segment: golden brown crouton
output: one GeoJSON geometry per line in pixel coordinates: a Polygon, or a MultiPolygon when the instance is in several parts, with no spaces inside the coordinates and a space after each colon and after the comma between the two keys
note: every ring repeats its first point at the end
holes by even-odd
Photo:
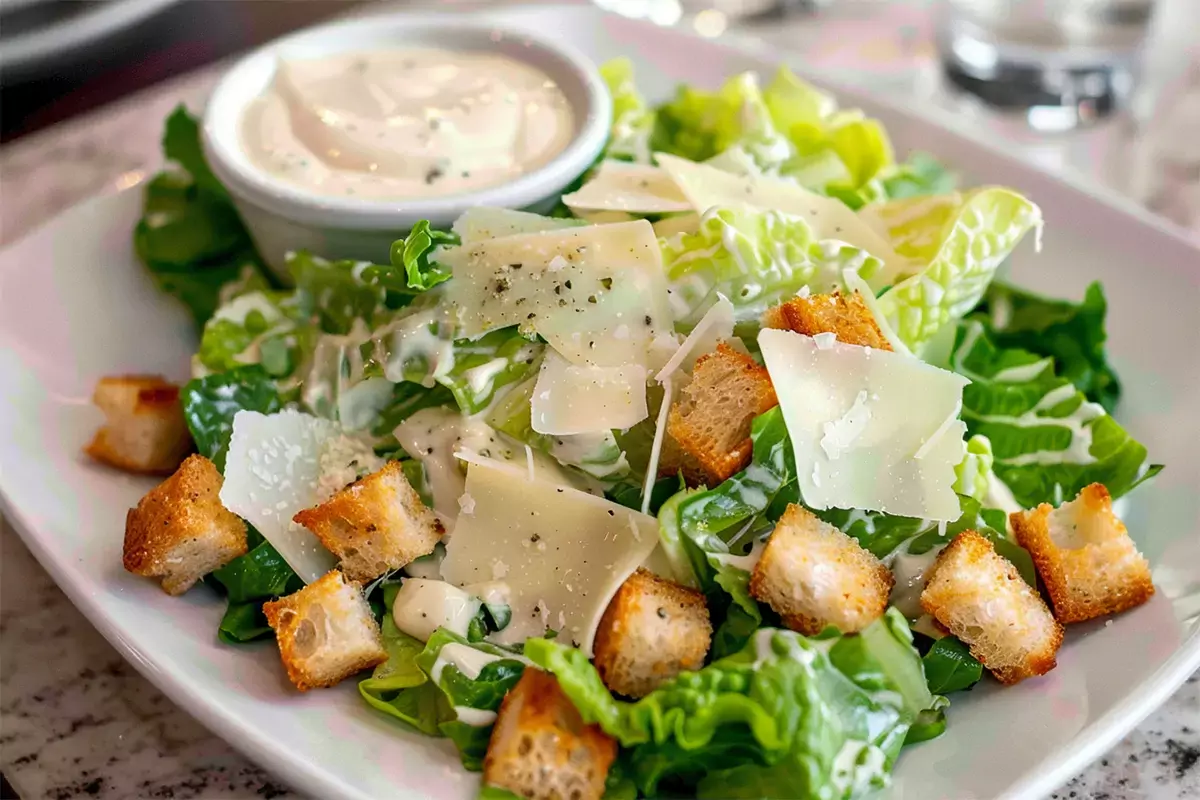
{"type": "Polygon", "coordinates": [[[93,395],[93,403],[105,414],[106,420],[84,452],[95,460],[129,472],[170,475],[194,448],[184,419],[178,387],[166,381],[160,376],[129,375],[104,377],[98,382],[93,395]]]}
{"type": "Polygon", "coordinates": [[[343,489],[318,506],[298,512],[293,519],[314,533],[325,547],[341,559],[341,568],[351,580],[369,581],[389,571],[399,569],[415,559],[432,553],[444,530],[432,512],[426,508],[405,477],[399,462],[392,461],[374,473],[343,489]]]}
{"type": "Polygon", "coordinates": [[[276,636],[282,660],[290,680],[301,692],[311,688],[332,686],[360,671],[371,668],[387,660],[380,629],[360,586],[335,569],[291,595],[263,604],[263,611],[276,636]]]}
{"type": "Polygon", "coordinates": [[[163,590],[172,595],[182,594],[206,574],[247,552],[247,531],[243,521],[223,507],[219,499],[222,477],[212,462],[200,455],[191,455],[173,475],[143,497],[136,508],[127,513],[122,562],[126,570],[137,575],[160,578],[163,590]]]}
{"type": "Polygon", "coordinates": [[[617,752],[616,742],[595,725],[586,725],[575,707],[562,691],[554,677],[535,668],[527,667],[518,682],[503,700],[484,761],[484,782],[532,800],[600,800],[604,793],[607,774],[617,752]]]}
{"type": "Polygon", "coordinates": [[[929,574],[921,599],[922,608],[967,645],[972,655],[993,673],[1001,683],[1011,685],[1032,676],[1044,674],[1056,666],[1056,653],[1063,637],[1063,628],[1053,617],[1039,594],[1025,582],[1012,564],[996,553],[992,543],[977,532],[969,530],[961,533],[939,554],[929,574]]]}
{"type": "Polygon", "coordinates": [[[1124,525],[1113,513],[1111,498],[1105,486],[1097,483],[1084,488],[1076,499],[1056,509],[1045,503],[1030,511],[1010,514],[1010,522],[1020,545],[1029,551],[1050,597],[1056,618],[1062,623],[1073,623],[1123,611],[1146,602],[1154,593],[1148,561],[1138,552],[1124,525]]]}
{"type": "Polygon", "coordinates": [[[738,472],[748,464],[752,456],[751,425],[754,418],[776,406],[778,402],[766,368],[722,342],[716,350],[697,359],[691,381],[670,411],[659,471],[661,475],[670,476],[682,472],[688,484],[715,486],[738,472]]]}
{"type": "Polygon", "coordinates": [[[794,504],[789,506],[776,525],[751,576],[750,594],[780,614],[787,627],[806,635],[815,635],[831,624],[844,634],[860,631],[884,613],[894,581],[891,571],[855,540],[834,526],[819,519],[806,509],[794,504]]]}
{"type": "Polygon", "coordinates": [[[834,333],[839,341],[850,344],[891,351],[892,347],[883,335],[872,313],[858,293],[854,292],[848,296],[838,293],[796,297],[767,311],[763,319],[764,327],[788,330],[811,336],[823,333],[834,333]]]}
{"type": "Polygon", "coordinates": [[[682,671],[700,669],[710,645],[712,632],[708,609],[702,593],[658,577],[643,569],[639,569],[622,584],[603,615],[594,641],[595,665],[605,685],[613,692],[635,698],[642,697],[682,671]]]}

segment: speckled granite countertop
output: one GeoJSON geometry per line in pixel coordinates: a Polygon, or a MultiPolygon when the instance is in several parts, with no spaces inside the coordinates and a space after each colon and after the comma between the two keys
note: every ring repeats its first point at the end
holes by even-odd
{"type": "MultiPolygon", "coordinates": [[[[73,607],[28,552],[5,521],[0,521],[0,770],[22,798],[281,798],[298,796],[281,781],[257,768],[182,712],[127,664],[73,607]]],[[[112,184],[132,182],[157,161],[161,119],[180,100],[197,108],[215,76],[211,70],[177,80],[0,151],[4,189],[0,212],[0,240],[8,242],[70,205],[112,184]]],[[[1085,800],[1162,800],[1200,797],[1200,677],[1196,676],[1112,751],[1052,797],[1085,800]]],[[[1193,137],[1183,156],[1187,169],[1169,169],[1183,178],[1162,200],[1162,185],[1144,199],[1150,205],[1166,202],[1173,217],[1194,227],[1200,220],[1200,157],[1193,137]]],[[[1200,73],[1197,69],[1197,91],[1173,106],[1200,108],[1200,73]]],[[[1107,172],[1091,170],[1098,179],[1111,182],[1107,172]]],[[[787,30],[774,29],[770,38],[782,39],[787,30]]]]}

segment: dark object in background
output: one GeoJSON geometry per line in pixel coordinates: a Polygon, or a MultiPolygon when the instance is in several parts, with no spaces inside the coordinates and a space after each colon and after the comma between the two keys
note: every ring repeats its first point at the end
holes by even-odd
{"type": "MultiPolygon", "coordinates": [[[[163,80],[248,49],[293,30],[351,10],[360,0],[231,0],[222,3],[209,0],[184,0],[164,3],[154,12],[102,39],[37,62],[5,69],[0,76],[0,142],[5,142],[102,105],[163,80]]],[[[0,47],[20,34],[45,26],[50,21],[76,18],[99,7],[100,3],[77,0],[41,0],[0,5],[0,47]]],[[[105,5],[121,0],[103,0],[105,5]]]]}

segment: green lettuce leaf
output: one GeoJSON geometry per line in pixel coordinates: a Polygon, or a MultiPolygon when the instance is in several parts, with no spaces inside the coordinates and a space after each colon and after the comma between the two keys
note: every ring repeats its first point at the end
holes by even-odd
{"type": "Polygon", "coordinates": [[[199,453],[208,458],[223,472],[227,450],[232,433],[233,418],[239,410],[249,410],[269,414],[281,410],[282,404],[275,382],[260,365],[249,365],[190,381],[182,389],[181,398],[185,420],[199,453]]]}
{"type": "Polygon", "coordinates": [[[441,693],[418,664],[418,658],[426,644],[396,628],[390,612],[399,584],[384,586],[383,593],[384,612],[380,621],[383,643],[389,659],[376,667],[370,677],[359,682],[359,691],[364,700],[375,709],[401,720],[427,735],[440,737],[439,723],[452,713],[441,693]]]}
{"type": "Polygon", "coordinates": [[[955,481],[953,487],[956,493],[970,497],[982,503],[988,493],[994,458],[990,442],[986,436],[976,435],[970,437],[966,443],[966,453],[963,460],[955,469],[955,481]]]}
{"type": "Polygon", "coordinates": [[[1107,336],[1105,326],[1107,305],[1102,285],[1095,281],[1089,286],[1081,303],[1046,298],[1005,284],[992,283],[976,313],[988,327],[993,342],[1000,348],[1017,348],[1053,358],[1059,375],[1069,380],[1092,401],[1100,404],[1107,412],[1112,413],[1120,397],[1120,382],[1108,363],[1105,348],[1107,336]]]}
{"type": "Polygon", "coordinates": [[[980,188],[963,194],[892,201],[870,208],[898,254],[913,261],[914,271],[879,297],[879,307],[898,336],[912,351],[919,352],[948,323],[962,318],[978,304],[998,268],[1029,230],[1042,222],[1039,207],[1017,193],[1001,188],[980,188]]]}
{"type": "Polygon", "coordinates": [[[408,236],[393,243],[390,253],[391,266],[403,269],[403,285],[401,285],[395,272],[376,265],[374,269],[368,268],[365,273],[368,279],[384,285],[390,289],[398,291],[404,289],[420,292],[426,291],[451,278],[449,271],[438,264],[434,258],[438,247],[460,244],[458,236],[452,233],[433,229],[428,220],[421,220],[414,225],[408,236]]]}
{"type": "Polygon", "coordinates": [[[970,653],[966,645],[953,636],[946,636],[934,642],[922,660],[926,677],[930,691],[940,694],[945,694],[968,689],[982,678],[982,665],[970,653]]]}
{"type": "Polygon", "coordinates": [[[307,325],[294,294],[276,291],[254,291],[237,297],[222,305],[204,326],[198,351],[194,359],[195,371],[201,374],[225,372],[249,364],[260,364],[268,374],[277,379],[290,376],[306,362],[314,346],[317,332],[314,327],[307,325]]]}
{"type": "Polygon", "coordinates": [[[884,193],[888,199],[895,200],[923,196],[949,194],[956,189],[957,177],[932,156],[925,153],[918,152],[912,154],[906,162],[895,167],[882,181],[884,193]]]}
{"type": "Polygon", "coordinates": [[[286,265],[296,285],[299,308],[304,316],[316,318],[322,331],[335,334],[347,334],[360,324],[372,329],[386,320],[387,289],[375,283],[370,283],[363,278],[365,263],[348,260],[331,261],[304,251],[289,253],[286,265]]]}
{"type": "Polygon", "coordinates": [[[197,121],[181,105],[168,117],[163,138],[164,155],[175,165],[146,183],[141,217],[134,229],[134,250],[162,290],[180,299],[189,309],[198,327],[208,320],[226,297],[222,293],[227,284],[243,283],[262,288],[268,287],[267,274],[248,234],[225,189],[211,172],[201,151],[197,121]]]}
{"type": "Polygon", "coordinates": [[[1100,405],[1087,400],[1071,381],[1056,374],[1054,359],[1020,349],[998,347],[981,321],[972,319],[959,326],[952,357],[953,369],[973,380],[964,390],[962,416],[971,434],[987,436],[994,452],[993,472],[1007,486],[1020,506],[1029,509],[1043,502],[1057,504],[1075,497],[1082,488],[1094,482],[1103,483],[1114,498],[1121,496],[1162,469],[1147,463],[1147,449],[1127,433],[1100,405]]]}
{"type": "Polygon", "coordinates": [[[498,391],[524,380],[534,374],[540,362],[543,346],[524,337],[515,326],[492,331],[475,340],[457,339],[453,345],[453,366],[437,377],[437,382],[451,391],[459,407],[465,415],[474,415],[489,407],[498,391]]]}
{"type": "Polygon", "coordinates": [[[633,64],[628,58],[621,57],[608,61],[600,66],[600,73],[612,97],[613,107],[612,124],[603,157],[640,163],[649,163],[651,159],[650,138],[654,131],[656,115],[647,105],[636,85],[633,64]]]}
{"type": "Polygon", "coordinates": [[[228,644],[239,644],[274,636],[262,611],[263,603],[300,590],[304,584],[282,557],[253,527],[248,528],[248,552],[209,574],[204,581],[227,597],[227,607],[218,629],[218,640],[228,644]]]}
{"type": "Polygon", "coordinates": [[[742,592],[745,570],[726,558],[731,555],[730,542],[736,538],[747,545],[755,539],[750,534],[758,518],[769,510],[786,486],[794,483],[795,471],[786,427],[781,410],[777,407],[753,419],[751,431],[753,450],[751,465],[711,490],[682,492],[664,504],[659,514],[660,528],[664,549],[670,553],[685,552],[701,588],[709,592],[717,585],[732,595],[748,614],[757,614],[757,606],[747,593],[742,592]]]}
{"type": "Polygon", "coordinates": [[[695,324],[720,293],[732,302],[738,319],[757,319],[768,307],[790,298],[807,285],[813,293],[825,293],[842,286],[844,269],[853,266],[864,279],[869,279],[883,267],[878,259],[847,243],[817,239],[806,219],[774,210],[763,211],[747,208],[713,208],[703,215],[696,233],[682,233],[660,242],[677,318],[685,324],[695,324]]]}
{"type": "Polygon", "coordinates": [[[789,631],[762,628],[741,651],[716,661],[698,672],[682,674],[635,703],[618,702],[608,691],[582,652],[541,638],[526,642],[526,656],[554,675],[586,721],[597,723],[626,749],[625,762],[640,791],[653,796],[663,784],[699,797],[850,797],[887,784],[887,775],[928,694],[917,653],[903,635],[908,631],[903,619],[893,614],[873,624],[868,636],[809,639],[789,631]]]}

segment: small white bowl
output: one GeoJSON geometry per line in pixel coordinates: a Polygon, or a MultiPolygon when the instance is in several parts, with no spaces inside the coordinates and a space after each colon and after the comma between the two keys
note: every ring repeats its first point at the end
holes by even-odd
{"type": "Polygon", "coordinates": [[[386,262],[392,241],[406,233],[419,220],[428,219],[434,227],[446,227],[470,206],[493,206],[547,211],[561,192],[595,160],[605,144],[612,111],[610,97],[596,67],[574,49],[521,30],[501,29],[459,13],[409,13],[399,12],[324,25],[284,37],[253,52],[233,66],[216,87],[208,103],[203,122],[203,148],[213,172],[226,185],[263,258],[282,280],[289,281],[283,262],[286,252],[305,249],[326,257],[386,262]],[[270,87],[279,59],[312,59],[358,50],[381,49],[414,46],[499,53],[539,68],[556,82],[573,107],[576,130],[570,144],[550,162],[507,183],[459,195],[391,200],[371,200],[321,195],[275,177],[254,164],[243,149],[241,127],[246,106],[270,87]]]}

